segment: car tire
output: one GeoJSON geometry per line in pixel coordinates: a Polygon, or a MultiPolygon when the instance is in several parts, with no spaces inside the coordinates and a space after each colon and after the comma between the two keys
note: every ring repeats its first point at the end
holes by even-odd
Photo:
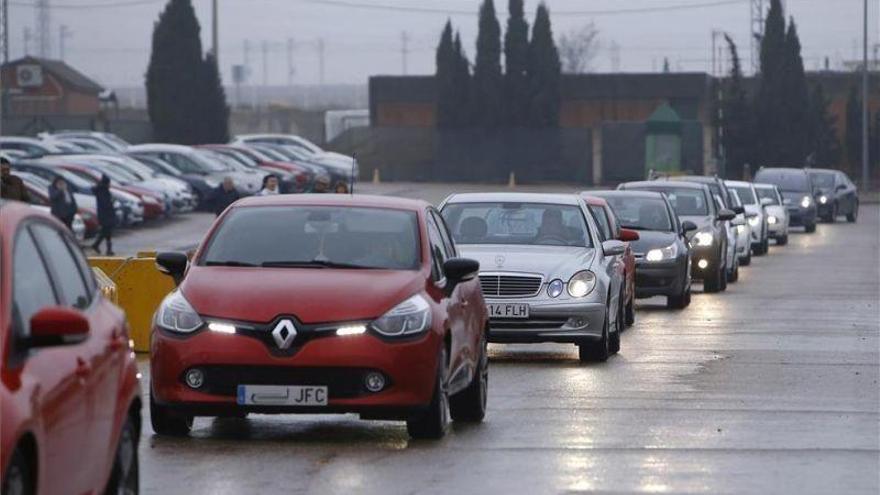
{"type": "Polygon", "coordinates": [[[614,354],[618,353],[620,349],[621,339],[621,334],[624,330],[624,307],[623,302],[624,298],[623,291],[622,291],[619,299],[618,308],[615,326],[615,332],[609,334],[609,353],[614,354]]]}
{"type": "Polygon", "coordinates": [[[813,233],[816,231],[816,227],[817,227],[815,222],[808,224],[805,225],[805,232],[808,233],[813,233]]]}
{"type": "Polygon", "coordinates": [[[635,321],[634,298],[633,296],[625,306],[625,316],[624,321],[626,326],[630,326],[634,325],[635,321]]]}
{"type": "Polygon", "coordinates": [[[740,266],[749,266],[751,263],[752,255],[752,251],[750,247],[748,250],[747,248],[747,255],[744,257],[740,259],[740,266]]]}
{"type": "Polygon", "coordinates": [[[731,271],[728,277],[728,281],[731,283],[734,283],[738,281],[739,275],[739,263],[736,263],[734,268],[732,272],[731,271]]]}
{"type": "Polygon", "coordinates": [[[447,390],[448,368],[447,355],[444,347],[438,357],[438,368],[431,400],[426,409],[407,421],[407,432],[414,439],[439,439],[444,437],[449,427],[450,416],[448,391],[447,390]]]}
{"type": "Polygon", "coordinates": [[[578,344],[579,358],[580,362],[605,362],[610,355],[609,328],[609,311],[606,310],[605,319],[602,332],[602,336],[599,341],[584,341],[578,344]]]}
{"type": "Polygon", "coordinates": [[[35,478],[32,469],[24,455],[20,449],[16,449],[12,454],[4,477],[2,481],[2,489],[0,492],[6,495],[29,495],[35,493],[35,478]]]}
{"type": "Polygon", "coordinates": [[[488,362],[487,341],[485,335],[481,340],[478,361],[478,367],[468,387],[451,397],[449,402],[450,414],[453,421],[460,422],[480,422],[485,418],[488,392],[488,362]]]}
{"type": "Polygon", "coordinates": [[[831,211],[826,219],[828,223],[835,223],[836,219],[839,214],[839,207],[837,203],[835,202],[832,207],[831,211]]]}
{"type": "Polygon", "coordinates": [[[786,235],[777,236],[776,238],[776,242],[778,246],[783,246],[787,244],[788,242],[788,234],[784,234],[786,235]]]}
{"type": "Polygon", "coordinates": [[[721,292],[726,291],[728,284],[729,280],[728,279],[728,272],[726,268],[726,266],[721,272],[720,276],[719,291],[721,292]]]}
{"type": "Polygon", "coordinates": [[[859,204],[858,201],[856,201],[851,212],[846,215],[847,221],[851,223],[855,223],[857,221],[859,204]]]}
{"type": "Polygon", "coordinates": [[[180,437],[188,435],[192,426],[193,418],[191,415],[186,415],[173,411],[166,407],[161,406],[155,403],[151,391],[150,398],[150,408],[151,424],[154,431],[157,435],[174,436],[180,437]]]}
{"type": "Polygon", "coordinates": [[[123,425],[114,459],[111,475],[104,493],[111,494],[134,495],[139,493],[138,433],[130,417],[128,417],[123,425]]]}
{"type": "Polygon", "coordinates": [[[722,275],[724,271],[722,267],[719,267],[712,275],[707,277],[703,280],[704,288],[704,292],[709,293],[715,293],[721,291],[721,283],[722,275]]]}

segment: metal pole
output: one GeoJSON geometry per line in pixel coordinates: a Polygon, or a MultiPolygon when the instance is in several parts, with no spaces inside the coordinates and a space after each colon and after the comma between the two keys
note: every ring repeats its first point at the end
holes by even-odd
{"type": "Polygon", "coordinates": [[[862,77],[862,188],[867,190],[869,186],[869,145],[868,147],[869,135],[868,129],[869,123],[868,100],[868,1],[864,0],[863,33],[863,54],[862,77]]]}
{"type": "Polygon", "coordinates": [[[219,50],[218,17],[218,0],[212,0],[213,13],[212,20],[212,48],[213,54],[219,70],[219,50]]]}

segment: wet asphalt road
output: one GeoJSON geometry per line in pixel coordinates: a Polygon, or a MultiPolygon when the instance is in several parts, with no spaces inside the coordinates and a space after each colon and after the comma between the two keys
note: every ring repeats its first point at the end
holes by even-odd
{"type": "MultiPolygon", "coordinates": [[[[579,365],[574,345],[492,345],[488,418],[481,426],[457,427],[441,442],[410,441],[401,423],[360,421],[354,416],[251,416],[245,420],[197,419],[190,439],[153,437],[146,408],[140,455],[141,488],[146,494],[342,493],[346,494],[449,493],[671,492],[676,493],[880,493],[880,274],[880,208],[865,206],[858,224],[820,224],[816,235],[794,234],[787,247],[775,247],[741,271],[740,281],[721,294],[696,294],[686,311],[666,311],[662,298],[639,301],[636,324],[623,335],[621,352],[603,364],[579,365]]],[[[146,390],[148,362],[142,361],[146,390]]]]}

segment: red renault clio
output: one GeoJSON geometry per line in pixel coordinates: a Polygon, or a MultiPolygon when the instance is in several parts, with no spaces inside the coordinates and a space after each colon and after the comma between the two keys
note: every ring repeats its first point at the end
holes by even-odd
{"type": "Polygon", "coordinates": [[[248,413],[359,413],[361,418],[406,420],[409,434],[416,438],[439,438],[445,434],[449,421],[481,421],[485,414],[488,378],[486,343],[488,317],[477,280],[478,262],[457,257],[456,248],[441,216],[429,203],[394,198],[338,195],[285,195],[247,198],[234,204],[218,219],[190,264],[183,253],[161,253],[156,257],[159,269],[175,278],[180,286],[167,296],[156,312],[151,345],[151,421],[157,434],[180,435],[188,433],[194,416],[241,416],[248,413]]]}
{"type": "Polygon", "coordinates": [[[65,227],[49,215],[18,202],[0,201],[0,348],[2,362],[0,392],[0,470],[3,494],[27,494],[138,493],[137,447],[140,434],[141,406],[137,366],[129,341],[124,313],[100,294],[84,257],[65,227]]]}

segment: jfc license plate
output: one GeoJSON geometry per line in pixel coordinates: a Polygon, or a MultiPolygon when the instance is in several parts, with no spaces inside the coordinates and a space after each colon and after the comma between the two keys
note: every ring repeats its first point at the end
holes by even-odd
{"type": "Polygon", "coordinates": [[[529,315],[529,304],[511,303],[504,303],[502,304],[487,304],[488,311],[490,318],[528,319],[529,315]]]}
{"type": "Polygon", "coordinates": [[[326,386],[289,386],[267,385],[239,385],[237,389],[237,404],[244,405],[287,406],[326,406],[328,402],[328,391],[326,386]]]}

